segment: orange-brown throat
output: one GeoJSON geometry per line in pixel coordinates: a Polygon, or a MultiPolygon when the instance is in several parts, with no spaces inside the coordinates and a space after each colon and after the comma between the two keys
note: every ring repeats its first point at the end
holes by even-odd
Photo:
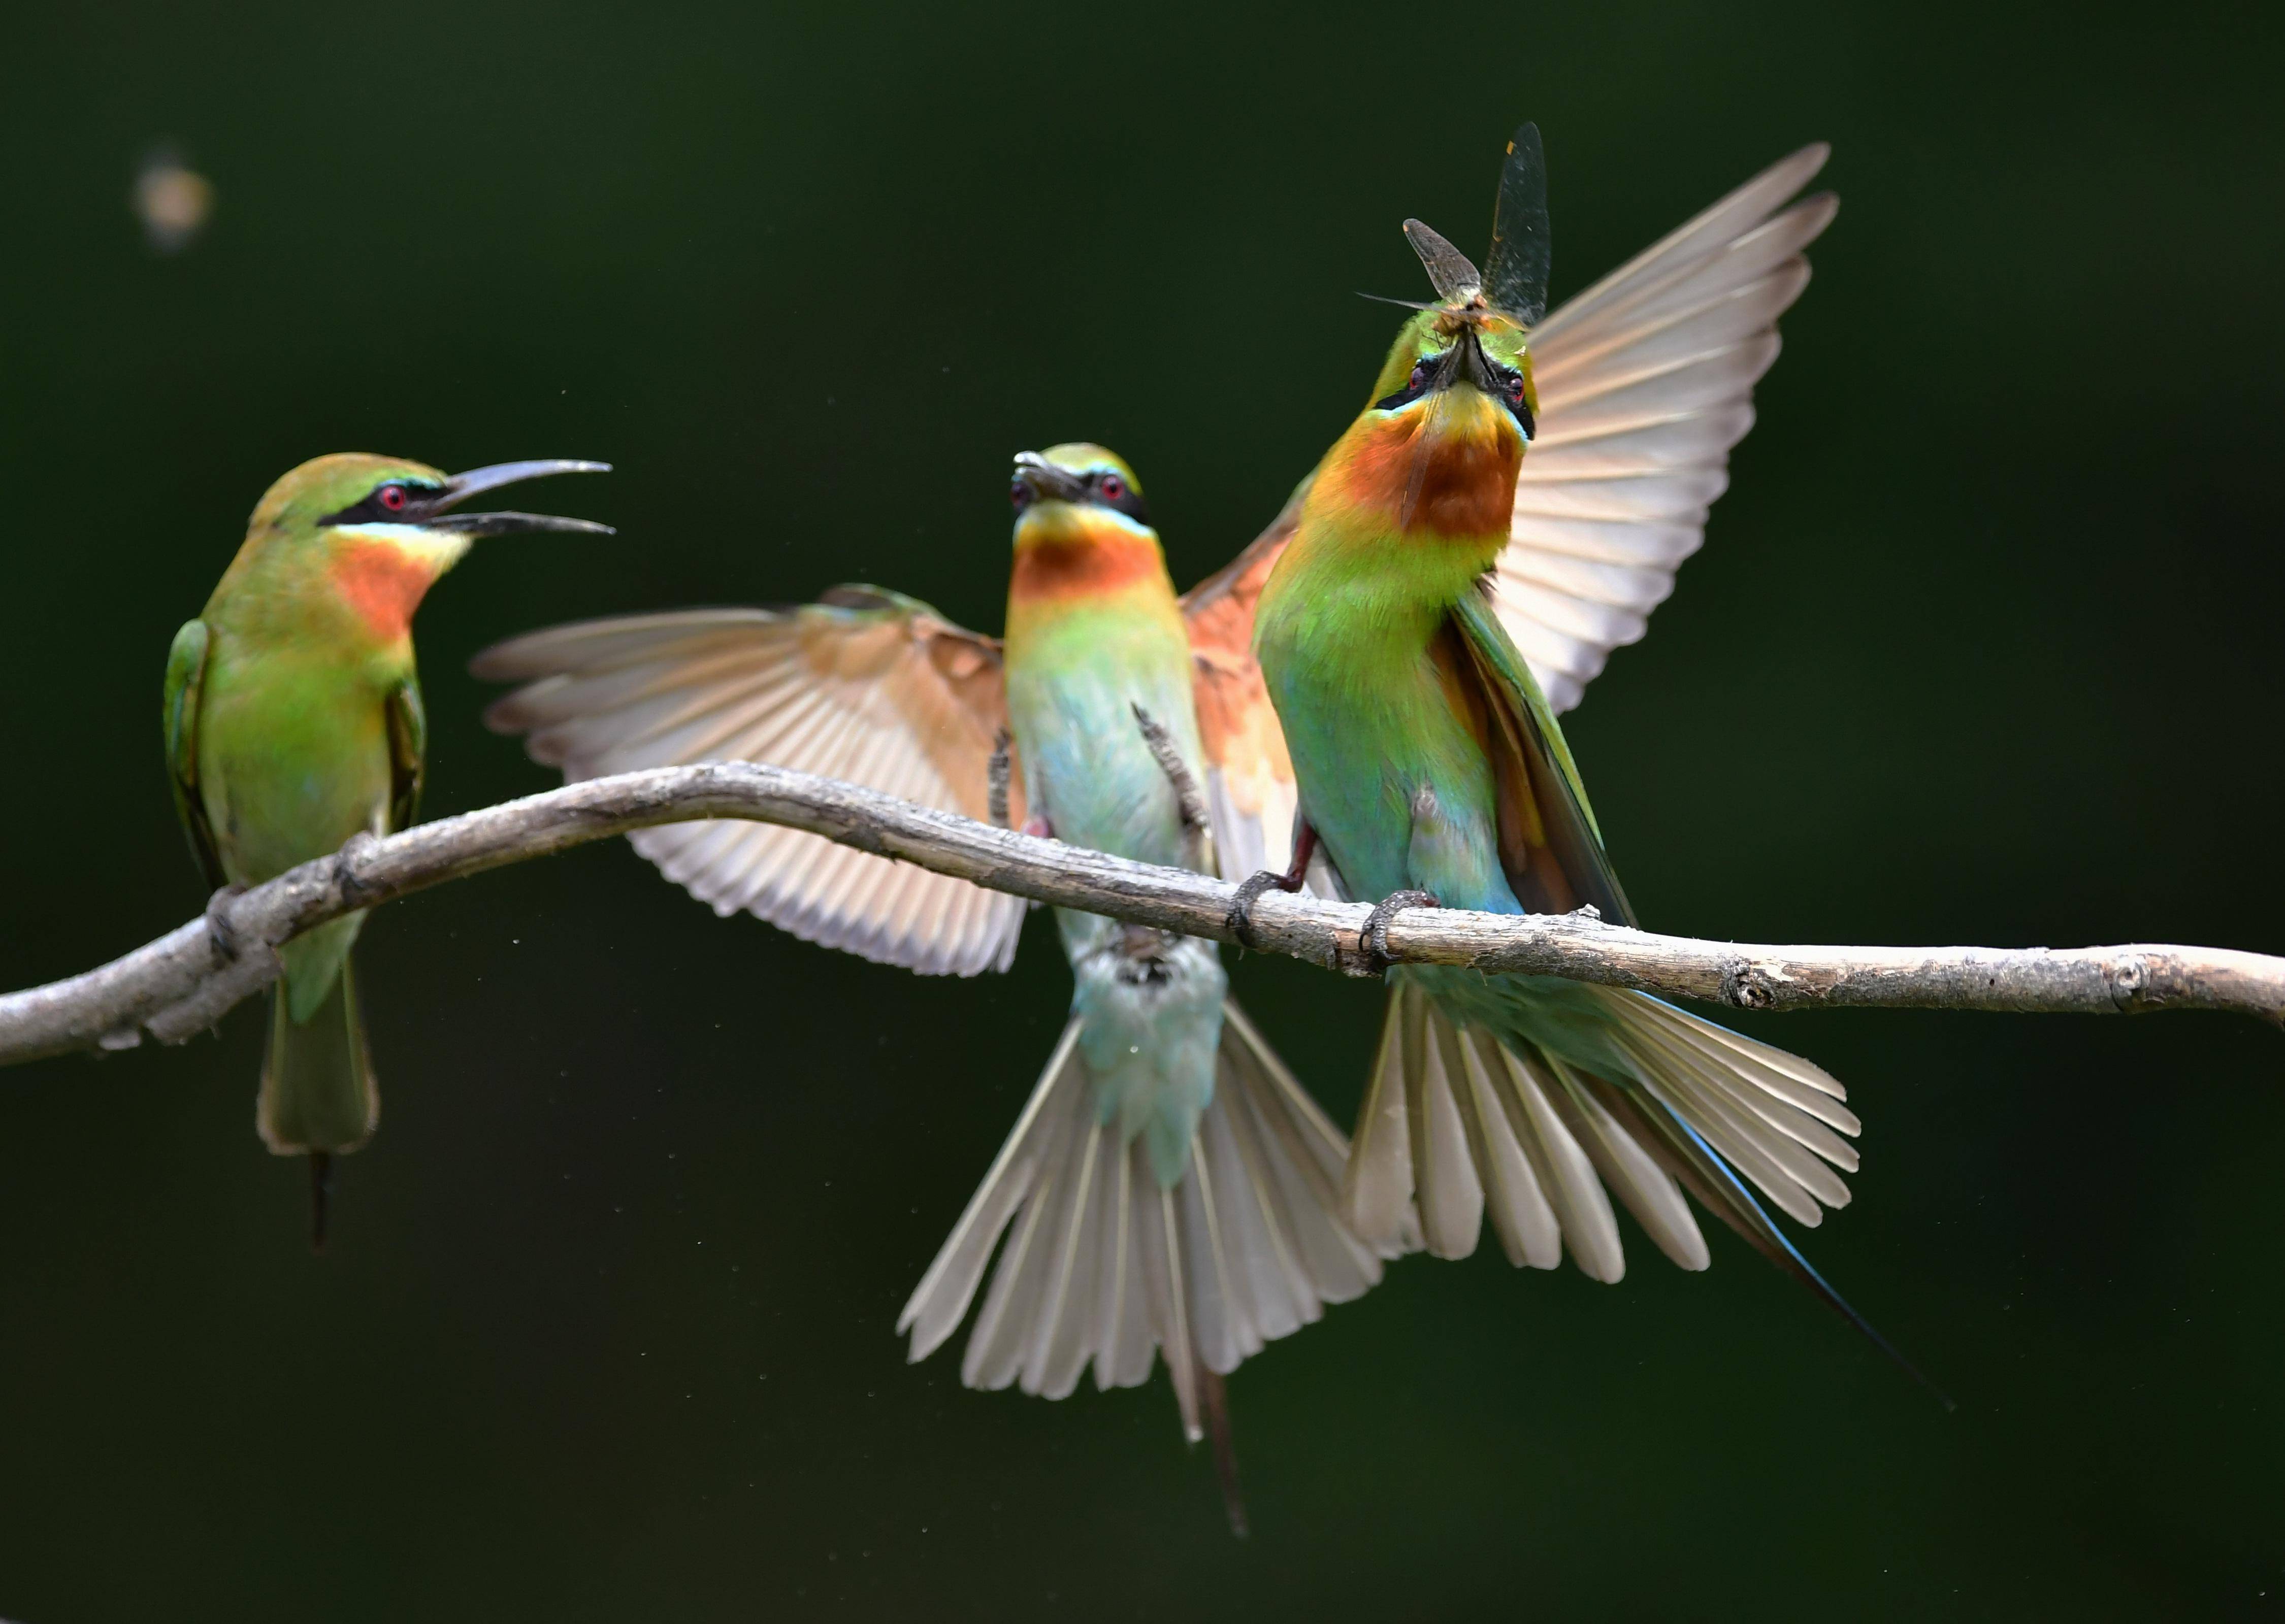
{"type": "Polygon", "coordinates": [[[1497,404],[1472,389],[1455,388],[1423,408],[1393,415],[1369,411],[1352,427],[1325,469],[1339,500],[1381,514],[1402,533],[1462,539],[1506,535],[1523,451],[1521,434],[1497,404]]]}
{"type": "Polygon", "coordinates": [[[393,643],[409,636],[412,618],[428,591],[442,573],[441,561],[382,540],[345,540],[337,548],[328,568],[334,588],[378,642],[393,643]]]}
{"type": "Polygon", "coordinates": [[[1044,503],[1026,513],[1017,525],[1010,585],[1010,603],[1059,601],[1106,595],[1166,573],[1163,557],[1156,539],[1113,515],[1095,508],[1058,502],[1044,503]]]}

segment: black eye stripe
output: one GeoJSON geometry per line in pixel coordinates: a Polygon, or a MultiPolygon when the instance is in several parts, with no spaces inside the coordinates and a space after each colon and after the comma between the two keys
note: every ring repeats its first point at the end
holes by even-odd
{"type": "Polygon", "coordinates": [[[407,479],[385,480],[365,498],[354,505],[319,519],[322,526],[351,525],[365,522],[397,522],[419,507],[423,498],[439,495],[443,487],[407,479]],[[393,489],[401,491],[405,499],[393,509],[383,504],[382,493],[393,489]]]}
{"type": "Polygon", "coordinates": [[[1150,523],[1147,506],[1129,480],[1109,470],[1096,470],[1085,476],[1089,502],[1122,514],[1146,526],[1150,523]],[[1106,495],[1103,487],[1107,478],[1116,480],[1119,488],[1117,496],[1106,495]]]}
{"type": "Polygon", "coordinates": [[[1535,437],[1536,430],[1535,420],[1523,388],[1523,374],[1519,369],[1498,366],[1496,371],[1502,384],[1501,401],[1519,425],[1527,443],[1535,437]]]}
{"type": "Polygon", "coordinates": [[[1395,410],[1417,399],[1442,375],[1451,351],[1418,357],[1403,388],[1373,404],[1377,410],[1395,410]]]}
{"type": "MultiPolygon", "coordinates": [[[[1450,350],[1442,354],[1419,357],[1404,388],[1374,403],[1374,410],[1394,411],[1417,401],[1444,372],[1450,350]]],[[[1527,403],[1517,395],[1523,375],[1519,369],[1496,365],[1491,368],[1501,383],[1501,403],[1517,420],[1527,441],[1535,435],[1535,419],[1527,403]]]]}

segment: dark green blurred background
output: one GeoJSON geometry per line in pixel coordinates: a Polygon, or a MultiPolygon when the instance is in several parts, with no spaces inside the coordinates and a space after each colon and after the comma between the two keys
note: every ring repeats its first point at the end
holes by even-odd
{"type": "MultiPolygon", "coordinates": [[[[0,663],[0,986],[75,972],[182,921],[204,901],[163,781],[156,701],[169,636],[202,602],[264,485],[312,453],[373,449],[455,466],[546,454],[610,458],[621,471],[547,496],[620,538],[487,543],[422,612],[435,815],[549,781],[480,726],[465,658],[492,638],[563,617],[888,582],[996,630],[1004,584],[1006,459],[1021,447],[1092,436],[1137,463],[1184,582],[1247,540],[1361,402],[1394,323],[1353,291],[1419,292],[1401,218],[1480,237],[1507,129],[1535,116],[1550,151],[1559,299],[1793,146],[1830,137],[1843,203],[1709,534],[1645,645],[1616,655],[1571,731],[1629,890],[1656,927],[1757,939],[2024,944],[2170,938],[2280,951],[2285,363],[2280,40],[2238,10],[1608,4],[1483,10],[1202,8],[558,7],[465,1],[375,9],[129,4],[18,17],[0,72],[0,483],[11,582],[0,663]],[[124,201],[138,157],[169,137],[217,184],[211,231],[177,259],[148,251],[124,201]]],[[[49,1063],[0,1077],[0,1614],[37,1624],[98,1620],[908,1617],[2131,1618],[2262,1611],[2285,1589],[2280,1485],[2285,1039],[2245,1022],[1845,1013],[1752,1023],[1841,1074],[1868,1126],[1856,1204],[1805,1242],[1816,1262],[1960,1402],[1942,1409],[1726,1235],[1709,1275],[1684,1276],[1639,1243],[1625,1283],[1424,1260],[1241,1369],[1230,1388],[1256,1537],[1237,1544],[1163,1386],[1056,1403],[962,1390],[952,1352],[911,1369],[891,1321],[1004,1134],[1057,1026],[1069,983],[1042,916],[1010,977],[926,983],[709,914],[615,844],[446,889],[378,916],[362,953],[387,1110],[377,1141],[342,1168],[334,1253],[306,1251],[302,1168],[266,1157],[251,1131],[259,1016],[183,1050],[49,1063]]],[[[1260,960],[1234,968],[1239,994],[1346,1119],[1378,1024],[1371,990],[1260,960]]]]}

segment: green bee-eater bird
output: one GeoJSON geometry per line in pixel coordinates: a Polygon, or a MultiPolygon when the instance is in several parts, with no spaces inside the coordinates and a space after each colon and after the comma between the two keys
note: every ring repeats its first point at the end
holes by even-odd
{"type": "MultiPolygon", "coordinates": [[[[1512,143],[1485,272],[1417,221],[1406,225],[1440,296],[1404,324],[1364,408],[1245,561],[1268,574],[1257,606],[1253,643],[1298,781],[1304,862],[1274,882],[1291,888],[1315,844],[1339,892],[1384,905],[1552,914],[1591,906],[1612,922],[1634,922],[1557,719],[1616,644],[1638,637],[1723,487],[1727,451],[1750,425],[1750,388],[1778,351],[1773,323],[1807,281],[1801,250],[1833,216],[1828,195],[1783,207],[1823,161],[1822,146],[1789,158],[1544,319],[1548,237],[1538,132],[1527,125],[1512,143]]],[[[1549,978],[1401,966],[1347,1173],[1345,1213],[1369,1243],[1417,1222],[1428,1251],[1449,1258],[1472,1251],[1486,1212],[1512,1263],[1554,1268],[1566,1247],[1586,1274],[1614,1282],[1624,1262],[1606,1184],[1669,1258],[1692,1270],[1710,1260],[1684,1190],[1843,1311],[1746,1186],[1808,1226],[1846,1202],[1858,1124],[1822,1069],[1640,993],[1549,978]]]]}
{"type": "MultiPolygon", "coordinates": [[[[1229,594],[1216,586],[1177,599],[1132,469],[1102,447],[1073,443],[1017,458],[1011,487],[1017,516],[1005,644],[951,625],[924,604],[868,586],[844,587],[802,608],[711,610],[604,621],[537,632],[481,655],[478,675],[529,685],[495,704],[489,719],[573,778],[700,759],[750,759],[815,771],[978,818],[995,815],[1071,843],[1159,864],[1205,864],[1177,784],[1186,783],[1227,874],[1281,861],[1291,820],[1290,774],[1267,711],[1234,712],[1231,683],[1255,680],[1229,594]]],[[[1069,1020],[1012,1135],[902,1313],[918,1361],[958,1329],[1001,1236],[1010,1232],[962,1364],[965,1383],[1062,1397],[1092,1361],[1098,1386],[1140,1385],[1163,1349],[1188,1435],[1221,1424],[1218,1378],[1247,1356],[1375,1283],[1382,1264],[1335,1216],[1347,1145],[1235,1005],[1212,945],[1064,910],[1057,919],[1076,984],[1069,1020]]],[[[746,909],[804,938],[926,973],[971,974],[1009,963],[1025,909],[1020,901],[782,828],[722,821],[661,828],[632,836],[638,850],[722,914],[746,909]]]]}
{"type": "MultiPolygon", "coordinates": [[[[167,666],[163,707],[165,749],[177,802],[193,853],[212,887],[247,887],[335,851],[356,833],[391,833],[411,822],[420,789],[426,730],[411,636],[411,619],[428,588],[481,537],[534,531],[609,532],[585,521],[516,513],[456,514],[468,498],[531,477],[606,469],[604,463],[558,460],[514,462],[451,475],[414,461],[365,454],[334,454],[306,462],[272,484],[254,512],[243,544],[200,614],[177,633],[167,666]]],[[[273,1153],[310,1157],[313,1244],[323,1247],[329,1157],[360,1148],[374,1128],[380,1109],[348,955],[364,919],[358,913],[286,943],[258,1096],[256,1129],[273,1153]]]]}

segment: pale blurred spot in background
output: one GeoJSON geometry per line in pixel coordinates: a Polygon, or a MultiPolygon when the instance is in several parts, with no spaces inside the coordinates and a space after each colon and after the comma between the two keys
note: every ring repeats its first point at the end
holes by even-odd
{"type": "Polygon", "coordinates": [[[169,147],[156,148],[144,161],[137,176],[130,201],[153,249],[165,255],[179,252],[193,241],[208,219],[214,205],[215,190],[208,178],[187,167],[178,153],[169,147]]]}

